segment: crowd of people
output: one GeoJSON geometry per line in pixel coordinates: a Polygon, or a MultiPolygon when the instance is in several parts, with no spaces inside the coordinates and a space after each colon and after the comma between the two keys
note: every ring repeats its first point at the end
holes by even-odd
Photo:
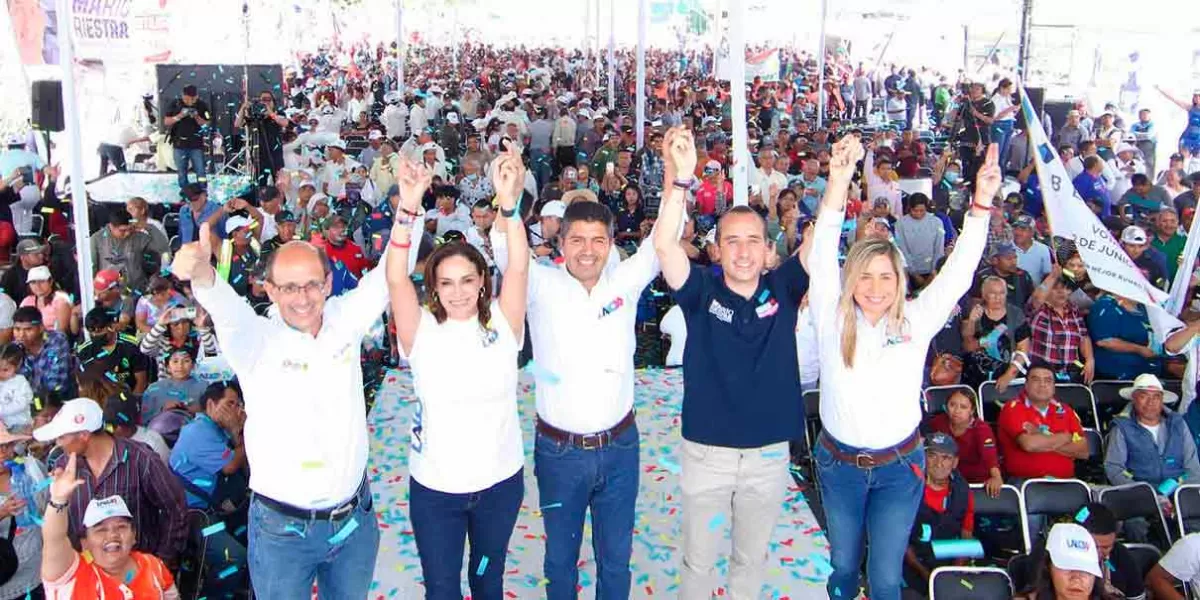
{"type": "MultiPolygon", "coordinates": [[[[0,573],[0,597],[175,598],[181,591],[207,597],[307,598],[315,581],[322,598],[366,597],[379,541],[367,465],[366,416],[387,367],[408,367],[419,403],[410,440],[410,512],[427,598],[460,598],[464,565],[473,598],[503,598],[504,559],[524,493],[525,460],[517,407],[518,366],[534,357],[537,413],[534,471],[544,509],[546,596],[576,598],[584,516],[590,511],[599,599],[629,598],[640,436],[633,408],[635,348],[662,332],[676,345],[665,364],[684,367],[681,598],[758,597],[791,460],[813,463],[830,547],[829,597],[897,598],[927,590],[937,540],[974,537],[972,483],[992,494],[1029,478],[1075,478],[1077,461],[1093,458],[1080,415],[1056,398],[1057,384],[1123,380],[1129,406],[1108,424],[1097,486],[1200,478],[1200,407],[1178,411],[1165,381],[1179,379],[1200,324],[1189,307],[1186,327],[1163,340],[1152,336],[1146,307],[1095,287],[1073,243],[1051,233],[1014,80],[999,74],[987,82],[896,65],[864,66],[832,51],[822,88],[814,56],[785,52],[779,79],[747,83],[750,174],[747,206],[733,200],[730,85],[715,80],[707,54],[649,50],[646,122],[636,122],[633,54],[618,52],[618,90],[605,90],[587,54],[557,49],[459,48],[455,72],[447,48],[414,47],[405,88],[398,91],[386,46],[325,47],[288,67],[280,95],[262,94],[257,108],[280,142],[259,147],[254,184],[229,198],[210,196],[206,166],[213,115],[190,84],[161,119],[179,176],[180,198],[138,199],[93,209],[94,232],[73,232],[54,166],[0,179],[0,239],[12,261],[0,280],[0,512],[17,567],[0,573]],[[986,384],[1021,390],[988,421],[971,391],[986,384]],[[710,524],[724,514],[735,529],[727,582],[717,580],[721,533],[710,524]],[[805,447],[803,391],[820,389],[820,435],[805,447]],[[90,251],[95,308],[80,306],[77,252],[90,251]],[[923,411],[923,387],[965,384],[936,411],[923,411]],[[928,179],[930,192],[906,193],[901,179],[928,179]],[[1001,195],[1006,174],[1020,189],[1001,195]]],[[[1155,170],[1158,133],[1148,110],[1130,119],[1113,105],[1094,115],[1083,104],[1049,132],[1076,189],[1151,283],[1166,289],[1180,276],[1200,285],[1200,275],[1178,270],[1200,194],[1200,92],[1181,105],[1190,121],[1168,166],[1155,170]]],[[[1050,526],[1024,593],[1031,598],[1138,597],[1145,586],[1170,599],[1177,583],[1200,579],[1200,542],[1186,536],[1145,579],[1131,571],[1106,508],[1096,504],[1079,524],[1050,526]]],[[[1121,524],[1122,539],[1145,539],[1137,524],[1121,524]]],[[[123,168],[115,146],[103,149],[105,162],[123,168]]]]}

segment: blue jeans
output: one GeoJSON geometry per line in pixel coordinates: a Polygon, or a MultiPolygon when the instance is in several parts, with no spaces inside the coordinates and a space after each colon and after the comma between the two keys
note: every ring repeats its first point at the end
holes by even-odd
{"type": "MultiPolygon", "coordinates": [[[[925,453],[920,447],[883,466],[872,468],[862,468],[837,460],[819,440],[815,445],[814,455],[820,479],[822,500],[825,511],[833,572],[827,584],[827,592],[832,599],[854,598],[858,595],[864,541],[868,539],[871,546],[866,569],[872,600],[898,600],[901,596],[902,567],[912,525],[921,501],[924,485],[925,453]]],[[[853,454],[861,450],[830,439],[843,452],[853,454]]]]}
{"type": "Polygon", "coordinates": [[[556,441],[541,434],[537,435],[535,443],[535,468],[546,536],[544,575],[548,580],[547,600],[573,600],[577,599],[578,561],[586,511],[591,508],[593,545],[597,573],[596,600],[627,600],[630,596],[631,575],[630,564],[636,499],[639,487],[639,439],[635,424],[615,437],[608,447],[588,450],[556,441]]]}
{"type": "Polygon", "coordinates": [[[523,468],[507,479],[479,492],[458,494],[441,492],[421,485],[417,480],[410,478],[410,515],[423,573],[426,600],[461,599],[461,575],[464,544],[470,541],[470,554],[467,572],[472,598],[480,600],[499,600],[503,598],[503,576],[508,543],[515,525],[524,494],[523,468]]]}
{"type": "Polygon", "coordinates": [[[992,123],[990,131],[990,140],[998,145],[998,155],[1002,169],[1006,158],[1006,152],[1012,137],[1015,120],[999,120],[992,123]]]}
{"type": "Polygon", "coordinates": [[[196,181],[202,183],[206,181],[205,166],[205,159],[203,149],[198,148],[194,149],[173,148],[173,156],[177,172],[178,184],[182,190],[188,183],[188,176],[189,168],[196,176],[196,181]]]}
{"type": "Polygon", "coordinates": [[[100,176],[107,175],[110,163],[117,172],[127,172],[127,167],[123,147],[106,143],[101,143],[98,148],[98,152],[100,156],[100,176]]]}
{"type": "Polygon", "coordinates": [[[332,519],[309,519],[292,517],[267,506],[256,497],[251,503],[249,514],[249,560],[255,597],[261,600],[291,600],[310,597],[314,578],[318,586],[320,600],[367,597],[373,576],[379,543],[379,531],[368,484],[364,484],[359,493],[359,504],[345,515],[332,519]],[[332,543],[330,539],[340,535],[344,527],[354,527],[350,533],[332,543]]]}

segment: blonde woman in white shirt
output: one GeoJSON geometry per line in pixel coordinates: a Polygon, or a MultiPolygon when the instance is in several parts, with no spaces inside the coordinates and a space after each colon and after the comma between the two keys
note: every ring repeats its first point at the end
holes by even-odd
{"type": "Polygon", "coordinates": [[[942,270],[915,300],[908,301],[902,258],[897,248],[887,240],[863,239],[851,246],[842,272],[838,267],[838,247],[849,183],[863,150],[858,138],[850,136],[835,144],[827,189],[817,219],[809,262],[810,274],[809,305],[816,330],[820,361],[820,414],[824,429],[814,449],[825,510],[833,571],[826,588],[831,598],[855,598],[859,591],[859,574],[864,542],[870,540],[867,574],[873,600],[900,599],[901,574],[910,528],[922,498],[925,460],[918,428],[921,419],[920,394],[925,354],[934,335],[939,331],[959,298],[968,291],[986,241],[991,202],[1001,183],[997,145],[991,145],[976,182],[976,194],[957,244],[942,270]]]}
{"type": "MultiPolygon", "coordinates": [[[[387,278],[399,345],[411,365],[419,408],[413,419],[410,458],[410,515],[422,567],[427,599],[460,598],[463,543],[470,542],[468,580],[474,598],[502,598],[506,551],[524,494],[523,466],[524,456],[517,403],[517,356],[523,340],[529,253],[524,230],[509,236],[509,265],[498,300],[492,300],[490,271],[482,254],[469,243],[453,242],[441,246],[426,259],[425,276],[429,302],[423,306],[405,268],[411,248],[411,230],[416,216],[402,209],[390,234],[387,278]]],[[[493,227],[522,227],[516,208],[526,172],[517,153],[510,151],[500,155],[491,168],[502,216],[493,227]]],[[[429,169],[406,162],[401,165],[398,180],[403,206],[416,206],[432,179],[429,169]]]]}

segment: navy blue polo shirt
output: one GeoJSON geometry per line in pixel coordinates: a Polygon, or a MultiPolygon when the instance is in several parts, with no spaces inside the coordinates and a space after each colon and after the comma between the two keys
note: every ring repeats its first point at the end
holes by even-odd
{"type": "Polygon", "coordinates": [[[808,289],[808,276],[795,256],[760,278],[758,289],[749,300],[729,290],[722,277],[707,268],[693,265],[686,281],[674,296],[685,318],[688,333],[683,360],[685,386],[682,413],[682,435],[686,440],[707,445],[736,448],[754,448],[800,438],[803,420],[800,381],[797,359],[796,334],[799,302],[808,289]]]}

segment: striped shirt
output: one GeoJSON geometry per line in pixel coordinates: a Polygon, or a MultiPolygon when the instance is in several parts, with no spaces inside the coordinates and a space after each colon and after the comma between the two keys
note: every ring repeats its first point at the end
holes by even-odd
{"type": "MultiPolygon", "coordinates": [[[[164,462],[148,446],[121,438],[110,436],[114,443],[113,453],[99,477],[93,473],[87,460],[77,460],[77,477],[84,482],[73,494],[69,503],[69,536],[76,545],[84,530],[82,523],[87,504],[94,498],[104,498],[114,495],[121,496],[132,513],[137,539],[135,549],[152,554],[170,564],[184,548],[188,532],[187,511],[183,489],[164,462]]],[[[57,468],[64,468],[68,457],[64,454],[55,463],[57,468]]],[[[93,439],[100,435],[108,434],[93,434],[93,439]]]]}
{"type": "MultiPolygon", "coordinates": [[[[162,379],[168,377],[166,366],[167,352],[177,347],[171,339],[167,331],[167,325],[160,320],[142,339],[139,345],[139,349],[143,354],[156,360],[158,377],[162,379]]],[[[217,356],[220,352],[216,338],[211,329],[205,328],[195,328],[189,335],[186,344],[194,347],[206,356],[217,356]]]]}

